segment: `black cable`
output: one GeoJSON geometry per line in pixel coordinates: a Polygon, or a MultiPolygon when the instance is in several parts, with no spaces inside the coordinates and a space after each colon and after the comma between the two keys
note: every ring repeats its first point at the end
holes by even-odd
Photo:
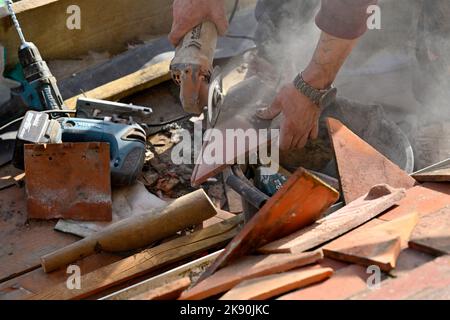
{"type": "Polygon", "coordinates": [[[232,22],[234,18],[236,13],[239,6],[239,0],[235,0],[235,3],[229,19],[229,24],[231,24],[231,22],[232,22]]]}
{"type": "Polygon", "coordinates": [[[240,35],[227,34],[226,37],[228,38],[243,39],[253,41],[255,41],[255,38],[250,36],[240,35]]]}
{"type": "MultiPolygon", "coordinates": [[[[256,41],[255,40],[254,38],[250,36],[242,35],[226,34],[225,37],[237,39],[243,39],[252,41],[256,41]]],[[[235,3],[231,13],[231,15],[229,19],[229,25],[231,25],[239,6],[239,0],[235,0],[235,3]]]]}
{"type": "Polygon", "coordinates": [[[178,118],[164,122],[162,122],[158,124],[146,124],[146,126],[151,127],[161,127],[172,124],[173,123],[178,122],[185,119],[190,118],[193,116],[191,115],[185,115],[178,118]]]}

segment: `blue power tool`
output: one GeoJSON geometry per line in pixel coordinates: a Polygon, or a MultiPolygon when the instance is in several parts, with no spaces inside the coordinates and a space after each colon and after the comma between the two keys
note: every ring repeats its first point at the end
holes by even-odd
{"type": "Polygon", "coordinates": [[[39,111],[50,110],[62,110],[64,103],[61,95],[56,83],[56,79],[52,74],[47,64],[42,58],[40,53],[36,45],[30,42],[26,41],[18,20],[13,10],[11,0],[7,0],[6,3],[11,16],[12,21],[16,29],[20,39],[21,45],[18,52],[19,61],[24,73],[26,84],[23,88],[23,93],[24,99],[30,109],[39,111]]]}
{"type": "Polygon", "coordinates": [[[23,169],[23,144],[44,144],[68,142],[104,142],[109,143],[110,147],[111,175],[111,181],[114,186],[124,186],[129,185],[135,182],[141,172],[145,161],[146,143],[146,134],[143,128],[136,124],[132,125],[122,124],[100,120],[72,118],[64,117],[55,119],[51,119],[48,113],[32,111],[28,111],[25,116],[18,132],[14,160],[13,162],[16,167],[23,169]]]}

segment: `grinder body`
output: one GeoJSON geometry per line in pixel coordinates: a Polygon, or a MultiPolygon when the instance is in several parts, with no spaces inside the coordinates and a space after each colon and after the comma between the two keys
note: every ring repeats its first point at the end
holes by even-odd
{"type": "Polygon", "coordinates": [[[208,102],[208,91],[213,69],[213,62],[215,51],[217,44],[218,32],[214,23],[207,21],[196,27],[187,34],[176,49],[175,56],[170,65],[173,80],[180,86],[180,99],[185,112],[197,115],[201,115],[208,102]]]}

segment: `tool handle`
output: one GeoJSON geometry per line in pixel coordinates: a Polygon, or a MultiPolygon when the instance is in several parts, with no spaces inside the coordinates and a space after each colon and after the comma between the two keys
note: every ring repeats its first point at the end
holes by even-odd
{"type": "Polygon", "coordinates": [[[207,21],[193,28],[183,39],[176,49],[175,56],[170,66],[190,64],[193,65],[198,65],[212,72],[212,67],[215,51],[217,44],[218,32],[215,24],[209,21],[207,21]]]}
{"type": "Polygon", "coordinates": [[[52,90],[51,86],[44,86],[42,89],[42,93],[45,103],[45,110],[60,110],[62,109],[60,105],[58,103],[52,92],[52,90]]]}
{"type": "Polygon", "coordinates": [[[48,255],[41,257],[41,262],[44,272],[48,273],[57,269],[63,266],[66,266],[74,262],[84,258],[91,255],[95,253],[96,248],[96,244],[95,239],[88,237],[72,244],[57,251],[48,255]]]}
{"type": "Polygon", "coordinates": [[[217,214],[216,209],[209,198],[204,191],[200,189],[176,200],[165,208],[153,210],[144,214],[137,214],[129,218],[116,223],[84,239],[41,258],[42,266],[45,272],[50,272],[67,265],[92,254],[99,251],[112,252],[122,252],[145,247],[154,242],[171,236],[182,230],[194,225],[197,225],[217,214]]]}
{"type": "Polygon", "coordinates": [[[217,43],[218,32],[214,23],[208,21],[199,25],[187,34],[176,49],[175,56],[171,63],[171,71],[173,80],[180,86],[180,99],[185,112],[193,114],[200,115],[208,102],[208,89],[213,69],[213,65],[214,55],[217,43]]]}

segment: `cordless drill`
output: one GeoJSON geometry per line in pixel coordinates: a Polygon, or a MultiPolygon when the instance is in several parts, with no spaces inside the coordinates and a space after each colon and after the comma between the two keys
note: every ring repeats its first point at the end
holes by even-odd
{"type": "Polygon", "coordinates": [[[11,0],[6,0],[6,4],[8,8],[13,23],[18,33],[21,43],[18,53],[19,61],[23,69],[25,79],[33,89],[32,92],[26,92],[26,96],[24,98],[29,108],[36,111],[57,110],[64,110],[64,103],[62,97],[58,88],[56,79],[52,74],[46,62],[43,60],[39,51],[35,44],[26,41],[18,20],[13,10],[11,0]]]}

